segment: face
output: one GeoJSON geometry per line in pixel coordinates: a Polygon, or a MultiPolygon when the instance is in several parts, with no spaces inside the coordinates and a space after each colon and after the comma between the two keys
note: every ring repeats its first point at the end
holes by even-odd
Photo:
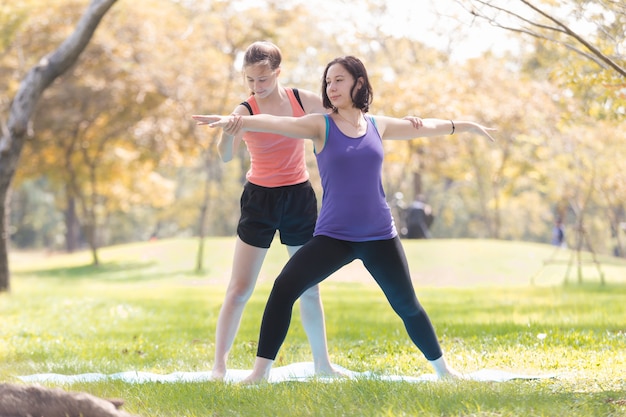
{"type": "Polygon", "coordinates": [[[245,68],[245,76],[248,87],[258,98],[264,98],[270,95],[275,90],[277,83],[277,79],[280,69],[273,70],[266,65],[252,65],[245,68]]]}
{"type": "Polygon", "coordinates": [[[331,103],[335,108],[348,107],[353,107],[353,102],[351,94],[351,91],[355,82],[353,76],[340,64],[334,64],[328,68],[326,76],[326,93],[331,103]]]}

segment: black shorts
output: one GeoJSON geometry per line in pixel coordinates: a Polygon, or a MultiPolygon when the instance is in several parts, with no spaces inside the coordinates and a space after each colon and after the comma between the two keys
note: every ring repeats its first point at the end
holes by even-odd
{"type": "Polygon", "coordinates": [[[271,188],[260,186],[247,182],[244,186],[240,201],[241,215],[237,229],[237,234],[241,240],[250,245],[263,248],[269,248],[278,229],[281,243],[290,246],[300,246],[306,243],[312,237],[317,217],[317,201],[315,193],[309,181],[295,185],[271,188]]]}

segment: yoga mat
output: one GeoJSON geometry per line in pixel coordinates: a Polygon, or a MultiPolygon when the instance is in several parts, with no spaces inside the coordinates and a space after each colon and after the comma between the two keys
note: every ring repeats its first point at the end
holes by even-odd
{"type": "MultiPolygon", "coordinates": [[[[36,383],[71,384],[81,382],[93,382],[111,380],[119,380],[129,383],[148,383],[152,382],[171,383],[178,383],[205,382],[211,380],[211,371],[187,372],[176,372],[168,374],[161,374],[137,371],[127,371],[113,374],[93,373],[87,373],[72,375],[68,375],[53,373],[44,373],[16,377],[24,382],[36,383]]],[[[301,362],[275,368],[271,370],[268,382],[275,383],[290,381],[306,381],[314,379],[324,381],[341,381],[343,378],[315,376],[313,362],[301,362]]],[[[514,380],[527,380],[553,378],[557,375],[523,374],[494,369],[483,369],[477,371],[463,374],[466,380],[486,382],[504,382],[514,380]]],[[[388,375],[369,372],[355,372],[334,364],[335,369],[343,373],[349,379],[372,379],[384,381],[422,382],[437,381],[436,374],[423,374],[419,376],[388,375]]],[[[251,370],[228,369],[223,382],[235,383],[241,381],[250,374],[251,370]]]]}

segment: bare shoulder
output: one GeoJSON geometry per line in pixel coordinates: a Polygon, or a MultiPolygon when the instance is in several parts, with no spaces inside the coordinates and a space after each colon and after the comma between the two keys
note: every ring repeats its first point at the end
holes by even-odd
{"type": "Polygon", "coordinates": [[[242,104],[240,104],[236,106],[232,113],[232,114],[245,115],[250,115],[250,112],[247,107],[242,104]]]}
{"type": "Polygon", "coordinates": [[[306,132],[305,137],[313,140],[317,146],[318,142],[322,143],[325,138],[326,130],[326,123],[325,114],[317,113],[311,113],[295,119],[296,123],[303,128],[303,132],[306,132]]]}
{"type": "Polygon", "coordinates": [[[323,107],[321,97],[317,94],[309,90],[302,89],[298,89],[298,92],[306,113],[325,113],[328,111],[323,107]]]}
{"type": "Polygon", "coordinates": [[[325,118],[325,114],[317,113],[310,113],[296,119],[300,119],[305,123],[310,126],[316,126],[324,129],[325,131],[325,125],[326,123],[325,118]]]}
{"type": "Polygon", "coordinates": [[[316,99],[321,101],[319,95],[311,91],[310,90],[297,88],[297,90],[301,98],[312,99],[316,99]]]}
{"type": "Polygon", "coordinates": [[[367,116],[374,120],[377,124],[380,123],[387,123],[390,121],[396,120],[396,118],[390,117],[385,115],[377,114],[369,114],[368,112],[367,116]]]}
{"type": "Polygon", "coordinates": [[[367,117],[371,118],[371,119],[380,131],[384,131],[386,128],[389,122],[394,120],[393,118],[383,115],[376,114],[378,115],[367,114],[369,115],[367,117]]]}
{"type": "Polygon", "coordinates": [[[419,136],[416,129],[409,120],[382,115],[370,115],[376,126],[379,133],[383,139],[410,139],[419,136]]]}

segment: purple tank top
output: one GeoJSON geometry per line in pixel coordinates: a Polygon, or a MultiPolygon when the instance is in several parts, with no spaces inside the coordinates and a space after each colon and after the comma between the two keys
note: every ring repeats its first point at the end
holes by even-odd
{"type": "Polygon", "coordinates": [[[382,140],[371,118],[366,116],[367,130],[363,136],[354,139],[343,134],[330,117],[326,115],[327,131],[326,142],[322,151],[316,154],[323,190],[322,203],[314,234],[354,242],[390,239],[397,235],[390,208],[387,204],[382,184],[382,166],[384,154],[382,140]]]}

